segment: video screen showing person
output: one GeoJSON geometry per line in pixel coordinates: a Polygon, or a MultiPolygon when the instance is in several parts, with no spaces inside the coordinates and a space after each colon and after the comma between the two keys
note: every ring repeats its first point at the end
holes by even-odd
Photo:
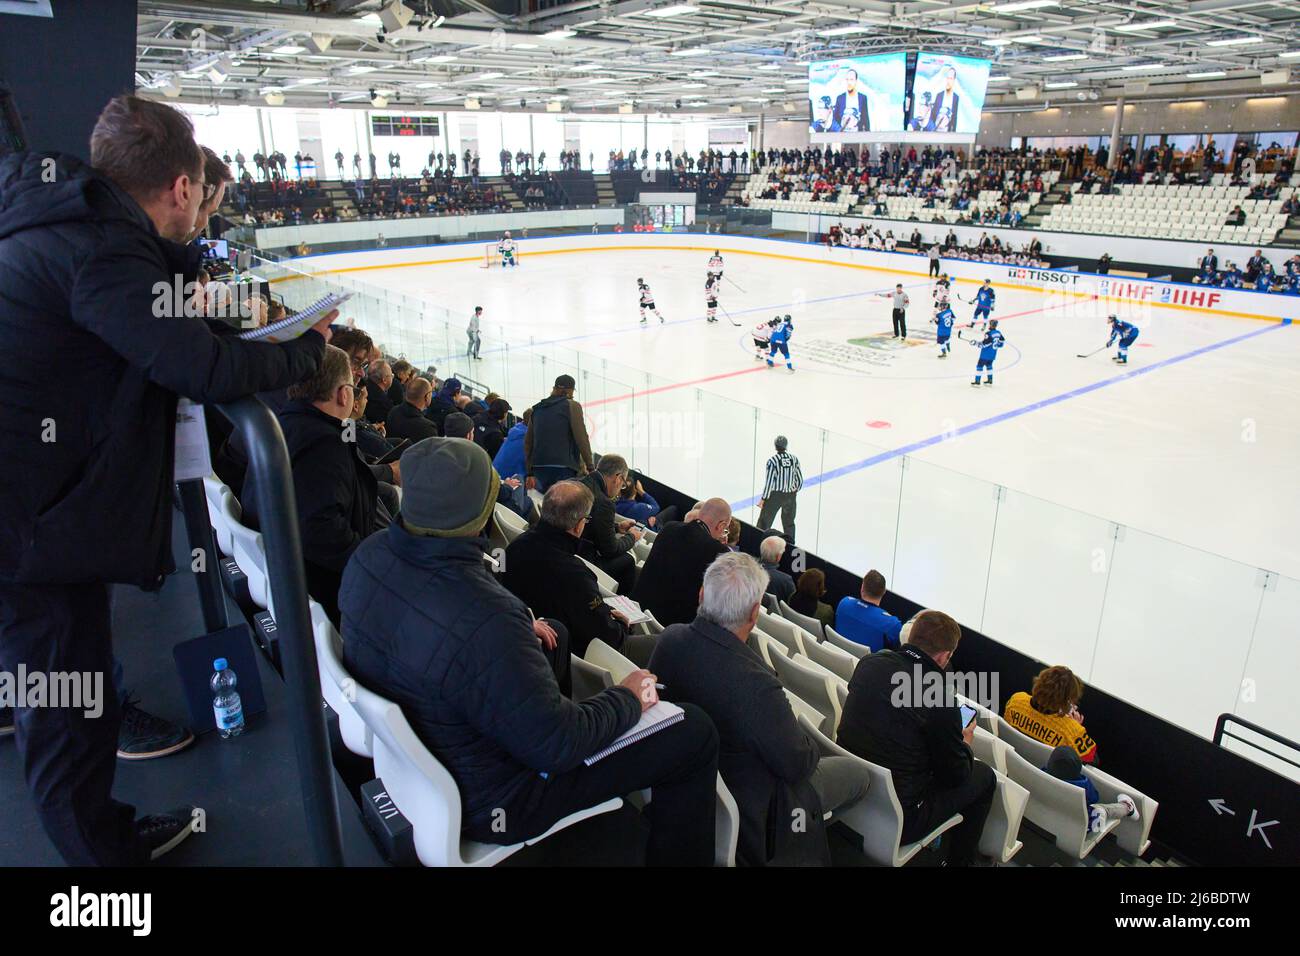
{"type": "Polygon", "coordinates": [[[905,79],[905,55],[900,53],[867,57],[849,58],[811,63],[809,67],[809,93],[811,104],[810,131],[817,133],[849,133],[900,129],[903,110],[903,87],[905,79]]]}
{"type": "Polygon", "coordinates": [[[909,129],[914,131],[948,133],[974,133],[978,131],[990,70],[990,61],[958,56],[919,53],[911,93],[911,118],[909,129]]]}
{"type": "Polygon", "coordinates": [[[229,258],[228,240],[220,239],[213,239],[201,238],[200,242],[203,248],[202,255],[203,259],[214,260],[218,259],[225,260],[229,258]]]}

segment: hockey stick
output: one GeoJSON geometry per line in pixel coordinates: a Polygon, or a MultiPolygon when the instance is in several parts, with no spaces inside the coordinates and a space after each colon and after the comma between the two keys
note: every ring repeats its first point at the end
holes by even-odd
{"type": "Polygon", "coordinates": [[[731,279],[724,274],[723,278],[727,281],[731,283],[735,288],[743,294],[746,291],[731,279]]]}
{"type": "Polygon", "coordinates": [[[1076,357],[1082,358],[1086,358],[1096,354],[1099,352],[1109,348],[1109,345],[1105,345],[1087,353],[1078,353],[1076,357]]]}
{"type": "Polygon", "coordinates": [[[719,308],[727,318],[730,323],[736,327],[742,327],[740,323],[735,321],[731,316],[729,312],[723,307],[719,306],[719,308]]]}

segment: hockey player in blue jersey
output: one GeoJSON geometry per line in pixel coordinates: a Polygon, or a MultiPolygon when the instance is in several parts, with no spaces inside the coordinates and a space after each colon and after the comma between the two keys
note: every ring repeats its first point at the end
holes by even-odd
{"type": "Polygon", "coordinates": [[[774,367],[773,357],[779,350],[786,361],[786,366],[789,371],[794,371],[789,352],[788,344],[793,332],[793,326],[791,316],[787,314],[779,325],[772,330],[769,339],[769,353],[766,364],[770,367],[774,367]]]}
{"type": "Polygon", "coordinates": [[[1109,348],[1118,339],[1119,346],[1117,354],[1112,360],[1121,364],[1127,364],[1127,351],[1139,335],[1139,329],[1133,324],[1120,320],[1113,314],[1108,320],[1112,331],[1105,347],[1109,348]]]}
{"type": "Polygon", "coordinates": [[[955,316],[950,306],[946,304],[936,313],[931,322],[937,325],[936,340],[939,347],[939,357],[943,358],[948,355],[950,348],[950,339],[955,320],[955,316]]]}
{"type": "Polygon", "coordinates": [[[998,320],[989,318],[987,330],[982,340],[976,343],[980,349],[975,376],[971,384],[975,386],[980,385],[980,372],[984,371],[986,375],[984,384],[991,386],[993,382],[992,369],[998,350],[1005,346],[1005,340],[1003,335],[998,329],[998,320]]]}
{"type": "Polygon", "coordinates": [[[983,284],[977,291],[975,299],[975,308],[972,319],[967,328],[973,328],[978,321],[982,328],[988,322],[991,311],[995,305],[996,295],[995,291],[991,285],[990,280],[986,279],[983,284]]]}

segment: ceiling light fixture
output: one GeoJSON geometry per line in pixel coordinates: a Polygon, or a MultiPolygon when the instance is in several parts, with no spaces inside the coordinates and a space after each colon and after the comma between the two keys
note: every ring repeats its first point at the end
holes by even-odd
{"type": "Polygon", "coordinates": [[[1177,22],[1171,19],[1158,19],[1148,21],[1132,22],[1111,27],[1113,31],[1126,33],[1169,28],[1178,26],[1177,22]]]}
{"type": "Polygon", "coordinates": [[[1047,55],[1043,57],[1044,62],[1060,62],[1089,59],[1089,55],[1084,53],[1061,53],[1063,54],[1047,55]]]}
{"type": "Polygon", "coordinates": [[[1188,73],[1187,76],[1190,79],[1205,79],[1226,77],[1226,71],[1218,70],[1208,71],[1188,73]]]}
{"type": "Polygon", "coordinates": [[[1245,45],[1263,42],[1263,38],[1258,36],[1239,36],[1223,39],[1206,41],[1206,45],[1216,47],[1245,45]]]}
{"type": "Polygon", "coordinates": [[[995,4],[988,8],[990,12],[1001,13],[1013,13],[1059,5],[1057,0],[1013,0],[1013,2],[995,4]]]}
{"type": "Polygon", "coordinates": [[[541,34],[541,38],[550,41],[558,41],[567,39],[576,36],[577,32],[572,30],[560,28],[541,34]]]}
{"type": "Polygon", "coordinates": [[[680,3],[649,10],[642,11],[642,15],[657,18],[668,18],[697,12],[697,8],[694,4],[688,3],[680,3]]]}

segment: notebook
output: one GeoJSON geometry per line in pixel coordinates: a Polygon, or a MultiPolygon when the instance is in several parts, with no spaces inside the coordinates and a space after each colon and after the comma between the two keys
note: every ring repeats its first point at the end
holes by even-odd
{"type": "Polygon", "coordinates": [[[294,315],[260,328],[248,330],[239,334],[241,339],[253,341],[260,341],[278,344],[296,339],[310,329],[324,316],[351,298],[352,292],[339,295],[330,293],[294,315]]]}
{"type": "Polygon", "coordinates": [[[622,595],[612,595],[604,598],[604,602],[614,610],[619,611],[627,617],[629,626],[633,626],[651,620],[650,616],[642,610],[638,603],[622,595]]]}
{"type": "Polygon", "coordinates": [[[680,706],[661,700],[642,714],[640,720],[629,730],[604,748],[584,760],[585,765],[590,766],[608,756],[665,728],[680,722],[684,719],[684,712],[680,706]]]}

